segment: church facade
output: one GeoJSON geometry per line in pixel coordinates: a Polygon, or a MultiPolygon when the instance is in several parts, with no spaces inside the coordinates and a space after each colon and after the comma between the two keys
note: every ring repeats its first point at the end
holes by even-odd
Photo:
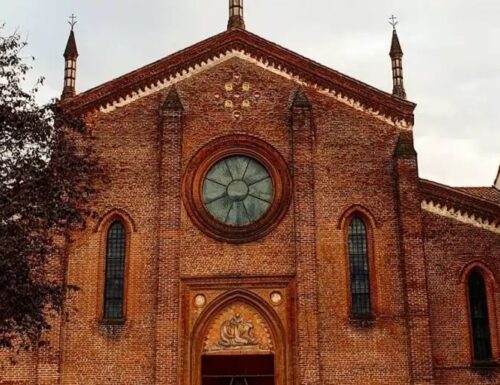
{"type": "Polygon", "coordinates": [[[77,51],[73,31],[68,42],[63,102],[67,109],[84,116],[94,135],[96,150],[109,172],[110,180],[94,204],[101,217],[76,236],[60,274],[69,283],[81,289],[68,300],[69,319],[55,319],[49,345],[36,353],[21,355],[15,366],[5,366],[0,384],[129,385],[307,385],[500,384],[500,180],[491,188],[455,188],[419,178],[417,156],[413,146],[414,104],[405,99],[401,45],[394,30],[391,51],[394,85],[393,93],[386,93],[312,61],[245,30],[242,0],[231,0],[228,30],[179,52],[88,91],[75,94],[77,51]]]}

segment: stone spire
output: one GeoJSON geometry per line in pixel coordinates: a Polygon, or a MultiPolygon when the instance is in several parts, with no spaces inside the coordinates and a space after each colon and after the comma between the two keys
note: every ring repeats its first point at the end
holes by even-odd
{"type": "Polygon", "coordinates": [[[74,27],[76,24],[76,18],[73,14],[70,18],[69,24],[71,25],[71,29],[64,54],[65,62],[64,82],[64,86],[62,95],[62,99],[70,98],[75,95],[76,91],[76,69],[77,59],[79,55],[78,53],[74,31],[74,27]]]}
{"type": "Polygon", "coordinates": [[[406,99],[406,92],[404,86],[403,71],[403,67],[402,60],[404,55],[399,40],[396,28],[397,23],[395,15],[390,18],[390,23],[393,27],[393,33],[390,54],[392,64],[393,84],[393,94],[401,98],[406,99]]]}
{"type": "Polygon", "coordinates": [[[245,29],[244,15],[243,0],[229,0],[229,16],[228,29],[245,29]]]}

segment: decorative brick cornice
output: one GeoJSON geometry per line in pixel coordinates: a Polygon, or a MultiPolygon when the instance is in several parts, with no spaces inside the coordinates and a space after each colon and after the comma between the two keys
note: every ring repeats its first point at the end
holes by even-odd
{"type": "Polygon", "coordinates": [[[77,113],[96,111],[108,112],[165,88],[193,75],[206,70],[234,57],[246,60],[294,81],[301,85],[310,87],[343,103],[402,129],[411,129],[414,121],[413,111],[416,105],[370,86],[326,67],[244,30],[235,29],[222,33],[135,71],[78,95],[65,103],[66,108],[77,113]]]}
{"type": "Polygon", "coordinates": [[[463,212],[450,207],[445,206],[441,206],[441,204],[430,201],[423,200],[422,205],[422,209],[431,213],[445,217],[451,219],[480,228],[500,234],[500,224],[496,223],[490,223],[488,219],[483,219],[467,212],[463,212]]]}
{"type": "Polygon", "coordinates": [[[422,209],[429,212],[452,219],[480,228],[500,234],[500,206],[494,202],[479,198],[448,186],[425,180],[421,180],[420,184],[423,199],[422,204],[422,209]]]}

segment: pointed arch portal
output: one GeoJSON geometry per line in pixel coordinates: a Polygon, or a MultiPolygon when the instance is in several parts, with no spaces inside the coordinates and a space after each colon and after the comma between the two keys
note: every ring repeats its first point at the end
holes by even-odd
{"type": "Polygon", "coordinates": [[[191,338],[192,343],[191,356],[191,385],[286,385],[286,346],[284,329],[277,315],[270,305],[261,299],[257,294],[243,290],[235,290],[222,295],[218,298],[202,313],[194,326],[191,338]]]}

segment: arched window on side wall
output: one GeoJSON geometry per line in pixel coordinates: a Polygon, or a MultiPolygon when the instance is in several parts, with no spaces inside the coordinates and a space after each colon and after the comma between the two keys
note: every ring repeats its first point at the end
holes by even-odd
{"type": "Polygon", "coordinates": [[[350,222],[348,230],[348,245],[350,276],[351,300],[351,314],[355,317],[365,317],[372,315],[372,309],[370,289],[370,282],[368,250],[368,237],[366,225],[360,217],[354,216],[350,222]]]}
{"type": "Polygon", "coordinates": [[[470,316],[470,322],[472,335],[473,349],[473,355],[474,361],[488,361],[492,359],[492,351],[490,331],[486,286],[484,278],[480,271],[475,270],[469,275],[468,282],[468,289],[470,316]]]}
{"type": "Polygon", "coordinates": [[[124,287],[125,267],[126,245],[126,233],[125,228],[122,222],[118,220],[113,222],[109,228],[107,236],[106,253],[105,278],[104,303],[104,319],[109,320],[119,320],[124,318],[124,287]]]}

